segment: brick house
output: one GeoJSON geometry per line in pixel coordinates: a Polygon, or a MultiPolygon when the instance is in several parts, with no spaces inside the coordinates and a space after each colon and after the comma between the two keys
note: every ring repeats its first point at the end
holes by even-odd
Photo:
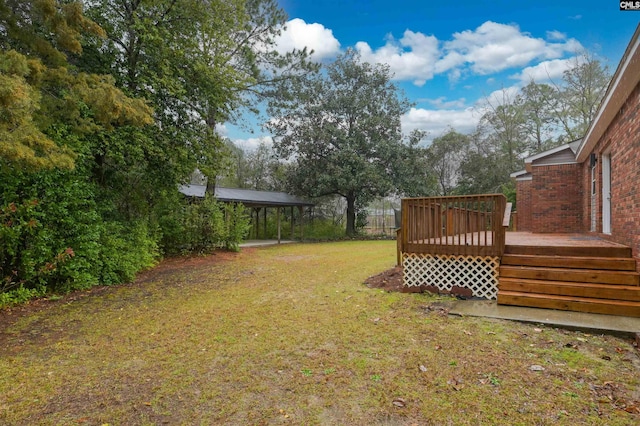
{"type": "Polygon", "coordinates": [[[515,179],[518,211],[518,230],[539,233],[587,233],[631,247],[634,258],[640,261],[640,24],[636,30],[615,72],[595,117],[584,138],[525,159],[525,170],[510,175],[515,179]]]}

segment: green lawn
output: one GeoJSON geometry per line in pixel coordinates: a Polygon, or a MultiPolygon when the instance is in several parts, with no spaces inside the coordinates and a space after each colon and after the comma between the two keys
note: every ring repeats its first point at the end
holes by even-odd
{"type": "Polygon", "coordinates": [[[629,340],[488,319],[448,317],[428,305],[445,299],[419,294],[386,293],[361,284],[368,277],[393,266],[395,259],[395,241],[287,245],[248,251],[235,255],[214,255],[198,260],[175,260],[143,275],[136,283],[38,304],[22,313],[17,309],[0,317],[0,424],[33,425],[280,424],[358,425],[575,424],[630,425],[640,423],[640,415],[629,413],[640,398],[640,374],[638,353],[629,340]],[[541,366],[545,370],[532,372],[531,365],[541,366]]]}

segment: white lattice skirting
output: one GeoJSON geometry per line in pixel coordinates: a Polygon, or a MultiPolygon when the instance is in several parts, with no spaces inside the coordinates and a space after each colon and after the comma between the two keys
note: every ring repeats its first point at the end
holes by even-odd
{"type": "Polygon", "coordinates": [[[499,257],[492,257],[418,254],[414,253],[403,253],[402,259],[403,271],[403,285],[408,287],[424,285],[437,287],[440,291],[450,291],[453,285],[470,289],[474,297],[490,299],[496,299],[498,288],[499,257]]]}

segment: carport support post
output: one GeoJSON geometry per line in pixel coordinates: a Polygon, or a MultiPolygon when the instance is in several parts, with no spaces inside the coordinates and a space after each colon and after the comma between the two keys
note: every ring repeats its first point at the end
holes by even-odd
{"type": "Polygon", "coordinates": [[[259,224],[260,218],[259,214],[260,208],[255,208],[256,217],[255,226],[255,238],[258,239],[259,239],[259,224]]]}
{"type": "Polygon", "coordinates": [[[281,208],[279,207],[277,207],[277,232],[278,244],[282,243],[281,242],[281,225],[280,214],[281,208]]]}
{"type": "Polygon", "coordinates": [[[264,209],[264,213],[263,215],[264,219],[264,223],[263,225],[264,231],[263,238],[266,239],[267,237],[267,208],[265,205],[264,209]]]}
{"type": "Polygon", "coordinates": [[[295,229],[294,214],[294,207],[292,206],[290,207],[291,219],[291,240],[294,240],[295,229]]]}
{"type": "Polygon", "coordinates": [[[303,234],[304,226],[304,222],[303,217],[304,219],[303,211],[304,207],[302,206],[298,206],[299,213],[300,217],[300,240],[303,241],[304,241],[304,232],[303,234]]]}

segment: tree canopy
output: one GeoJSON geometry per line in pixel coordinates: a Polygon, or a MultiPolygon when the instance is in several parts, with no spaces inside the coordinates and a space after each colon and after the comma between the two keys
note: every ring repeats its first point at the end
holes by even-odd
{"type": "Polygon", "coordinates": [[[271,96],[275,82],[317,67],[308,61],[307,50],[279,54],[273,45],[287,18],[275,0],[121,0],[68,1],[64,0],[8,0],[0,2],[0,182],[0,291],[40,291],[78,288],[99,282],[107,284],[131,279],[136,271],[152,264],[159,254],[212,248],[219,244],[236,246],[225,239],[241,237],[243,211],[236,209],[219,214],[222,207],[208,201],[197,207],[190,205],[177,191],[196,167],[208,174],[210,183],[229,163],[229,150],[215,129],[217,124],[238,118],[240,109],[253,105],[253,99],[271,96]],[[220,221],[221,217],[237,228],[220,221]]]}
{"type": "Polygon", "coordinates": [[[279,156],[292,161],[289,177],[292,187],[299,192],[315,197],[333,194],[343,197],[347,203],[347,234],[354,234],[357,209],[362,208],[375,197],[387,195],[395,190],[393,177],[398,174],[397,166],[401,151],[406,149],[400,127],[400,117],[411,105],[391,81],[391,75],[387,66],[362,62],[357,52],[349,49],[320,73],[306,75],[281,85],[278,99],[270,104],[271,119],[267,126],[276,135],[274,145],[279,156]]]}

